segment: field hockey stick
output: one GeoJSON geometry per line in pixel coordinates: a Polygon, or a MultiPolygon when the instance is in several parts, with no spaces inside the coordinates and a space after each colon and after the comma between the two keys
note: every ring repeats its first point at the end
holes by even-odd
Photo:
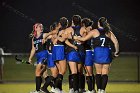
{"type": "Polygon", "coordinates": [[[18,61],[24,64],[29,64],[31,63],[23,59],[18,58],[17,54],[15,57],[16,61],[18,61]]]}

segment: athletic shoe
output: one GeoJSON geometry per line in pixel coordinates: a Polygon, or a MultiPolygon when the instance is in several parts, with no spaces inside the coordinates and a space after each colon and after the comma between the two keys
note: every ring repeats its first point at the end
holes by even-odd
{"type": "Polygon", "coordinates": [[[84,89],[79,89],[79,93],[86,93],[86,90],[84,89]]]}
{"type": "Polygon", "coordinates": [[[51,93],[46,89],[44,90],[41,86],[40,92],[43,93],[51,93]]]}
{"type": "Polygon", "coordinates": [[[53,86],[51,89],[51,93],[55,93],[55,88],[53,86]]]}
{"type": "Polygon", "coordinates": [[[105,90],[101,90],[100,93],[106,93],[105,90]]]}
{"type": "Polygon", "coordinates": [[[45,91],[41,89],[40,89],[39,93],[51,93],[47,90],[45,90],[45,91]]]}
{"type": "Polygon", "coordinates": [[[57,88],[56,87],[54,92],[57,93],[61,93],[60,89],[57,88]]]}
{"type": "Polygon", "coordinates": [[[76,91],[72,92],[75,93],[79,93],[77,89],[76,91]]]}
{"type": "Polygon", "coordinates": [[[101,93],[101,88],[100,90],[99,88],[97,93],[101,93]]]}
{"type": "Polygon", "coordinates": [[[82,93],[96,93],[96,91],[95,90],[89,91],[89,90],[85,92],[82,93]]]}
{"type": "Polygon", "coordinates": [[[72,88],[70,88],[69,93],[74,93],[74,89],[72,88]]]}
{"type": "Polygon", "coordinates": [[[94,92],[92,93],[96,93],[96,90],[91,90],[94,92]]]}

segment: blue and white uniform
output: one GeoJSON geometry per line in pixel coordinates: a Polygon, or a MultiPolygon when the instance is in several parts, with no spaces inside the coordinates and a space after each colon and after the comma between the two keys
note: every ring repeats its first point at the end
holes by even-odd
{"type": "Polygon", "coordinates": [[[85,66],[93,66],[94,61],[93,58],[93,44],[92,46],[93,42],[93,39],[91,39],[85,42],[86,57],[85,55],[85,66]]]}
{"type": "Polygon", "coordinates": [[[93,41],[94,49],[94,54],[93,58],[95,63],[102,64],[111,63],[112,61],[111,50],[110,45],[111,39],[105,35],[105,33],[104,29],[99,29],[97,30],[101,33],[100,34],[98,37],[94,38],[94,43],[93,41]]]}
{"type": "Polygon", "coordinates": [[[46,43],[43,44],[43,32],[38,38],[34,37],[33,40],[34,46],[36,50],[36,55],[35,53],[37,60],[37,64],[47,64],[48,52],[46,49],[46,43]]]}
{"type": "Polygon", "coordinates": [[[47,64],[48,68],[51,68],[56,66],[54,60],[53,62],[52,53],[53,44],[50,38],[49,40],[48,38],[47,43],[48,55],[47,64]],[[50,49],[50,47],[51,47],[51,48],[50,49]]]}
{"type": "MultiPolygon", "coordinates": [[[[75,40],[70,39],[69,42],[74,45],[78,47],[78,50],[77,51],[73,48],[69,46],[68,45],[66,50],[67,54],[67,58],[66,56],[67,62],[71,61],[76,62],[84,62],[85,60],[85,52],[84,45],[80,43],[75,41],[75,40]]],[[[79,26],[75,26],[73,27],[72,27],[74,31],[74,34],[73,35],[77,36],[81,36],[80,33],[80,31],[81,27],[79,26]]]]}
{"type": "Polygon", "coordinates": [[[59,40],[56,42],[58,43],[53,46],[52,55],[53,60],[56,61],[65,60],[65,46],[64,48],[65,43],[64,42],[60,42],[59,40]]]}

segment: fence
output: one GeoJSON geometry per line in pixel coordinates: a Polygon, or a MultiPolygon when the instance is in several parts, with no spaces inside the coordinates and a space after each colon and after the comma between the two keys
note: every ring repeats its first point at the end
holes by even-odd
{"type": "MultiPolygon", "coordinates": [[[[114,59],[111,65],[111,67],[109,75],[109,81],[118,82],[140,82],[140,60],[139,62],[140,53],[128,53],[121,52],[119,57],[114,59]]],[[[4,63],[4,68],[3,81],[8,82],[15,82],[19,81],[21,82],[30,81],[34,81],[34,73],[35,67],[30,65],[24,64],[19,64],[19,62],[16,62],[15,57],[15,55],[20,55],[26,60],[28,56],[28,54],[26,53],[4,53],[4,54],[0,56],[4,57],[5,62],[4,63]]],[[[68,70],[66,74],[64,77],[64,82],[67,82],[68,80],[68,70]]],[[[35,62],[35,59],[34,60],[35,62]]]]}

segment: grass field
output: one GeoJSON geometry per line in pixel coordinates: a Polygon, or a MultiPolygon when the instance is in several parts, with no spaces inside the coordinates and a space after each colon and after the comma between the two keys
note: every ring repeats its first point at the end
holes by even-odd
{"type": "MultiPolygon", "coordinates": [[[[116,60],[113,60],[111,68],[109,75],[109,80],[112,81],[137,81],[138,79],[138,74],[137,57],[135,56],[119,56],[121,57],[114,59],[116,60]]],[[[34,71],[35,67],[31,66],[32,65],[22,64],[16,64],[16,62],[14,58],[14,56],[7,56],[6,58],[5,56],[4,72],[4,81],[29,81],[29,80],[33,81],[34,79],[34,71]]],[[[66,75],[65,73],[64,81],[67,82],[68,80],[67,81],[68,73],[68,69],[66,75]]],[[[22,58],[28,59],[26,57],[26,56],[22,58]]],[[[94,72],[95,74],[95,71],[94,72]]]]}
{"type": "MultiPolygon", "coordinates": [[[[8,83],[4,84],[0,84],[0,93],[28,93],[33,90],[35,89],[35,84],[33,83],[8,83]]],[[[129,82],[129,84],[123,83],[109,83],[106,90],[107,92],[108,93],[140,93],[140,84],[134,83],[130,84],[129,82]]],[[[68,84],[66,83],[64,84],[63,85],[63,90],[66,92],[64,93],[68,93],[68,84]]]]}
{"type": "MultiPolygon", "coordinates": [[[[106,90],[107,90],[107,93],[140,93],[140,83],[135,83],[139,80],[138,77],[138,72],[140,72],[137,67],[138,64],[137,57],[132,55],[130,56],[121,56],[113,61],[109,75],[109,81],[115,81],[115,83],[109,82],[109,83],[106,90]],[[116,81],[123,81],[123,83],[119,83],[116,81]],[[131,82],[134,81],[136,82],[131,82]],[[125,82],[127,83],[124,83],[125,82]]],[[[32,65],[22,64],[16,64],[16,62],[14,58],[14,56],[6,56],[5,58],[4,71],[4,75],[3,80],[7,83],[1,84],[0,85],[0,93],[28,93],[33,90],[35,89],[35,83],[30,83],[28,82],[34,81],[35,76],[34,73],[35,67],[31,66],[32,65]],[[18,83],[14,83],[17,82],[18,80],[18,83]],[[11,82],[13,83],[8,83],[11,82]],[[29,83],[24,83],[27,82],[29,83]]],[[[67,85],[68,79],[68,70],[64,77],[64,81],[63,88],[65,92],[66,93],[68,93],[68,83],[67,85]]],[[[24,58],[27,59],[26,55],[24,58]]],[[[95,74],[95,71],[94,72],[95,74]]]]}

